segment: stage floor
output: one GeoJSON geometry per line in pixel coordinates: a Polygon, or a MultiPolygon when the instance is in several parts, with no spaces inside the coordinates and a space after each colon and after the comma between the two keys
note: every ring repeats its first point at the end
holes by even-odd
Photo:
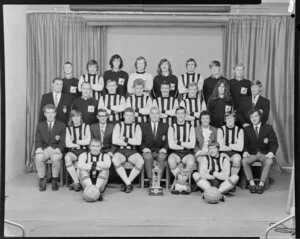
{"type": "MultiPolygon", "coordinates": [[[[212,236],[228,237],[239,236],[263,236],[270,223],[279,221],[288,216],[286,209],[290,179],[290,173],[283,170],[282,175],[272,174],[271,186],[263,195],[252,194],[247,190],[237,189],[234,196],[226,197],[226,201],[215,205],[208,204],[202,200],[200,192],[195,192],[190,195],[172,195],[169,191],[165,192],[165,196],[149,197],[146,189],[142,190],[136,186],[133,192],[128,194],[120,191],[120,185],[114,184],[109,184],[105,193],[104,202],[87,203],[83,201],[82,192],[69,191],[67,187],[60,188],[56,193],[51,190],[51,184],[47,184],[47,192],[39,192],[37,185],[37,175],[33,173],[20,176],[5,184],[7,198],[5,204],[5,218],[19,223],[25,227],[26,235],[38,237],[45,236],[49,237],[56,236],[147,236],[195,236],[199,237],[212,236]]],[[[291,234],[271,231],[268,238],[292,238],[291,234]]],[[[290,226],[290,222],[285,225],[290,226]]]]}

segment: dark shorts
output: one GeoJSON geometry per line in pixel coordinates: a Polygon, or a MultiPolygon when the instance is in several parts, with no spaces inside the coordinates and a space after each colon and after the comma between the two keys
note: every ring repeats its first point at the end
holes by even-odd
{"type": "Polygon", "coordinates": [[[139,152],[136,151],[138,150],[132,149],[120,149],[116,152],[119,153],[125,156],[126,160],[128,160],[128,158],[132,155],[139,152]]]}
{"type": "Polygon", "coordinates": [[[212,179],[207,181],[211,184],[212,188],[213,187],[219,188],[220,184],[224,181],[217,179],[212,179]]]}
{"type": "Polygon", "coordinates": [[[234,154],[242,154],[240,152],[234,151],[222,151],[219,153],[223,153],[227,155],[231,158],[234,154]]]}
{"type": "Polygon", "coordinates": [[[69,152],[75,154],[77,157],[81,154],[87,152],[87,150],[85,149],[70,149],[69,152]]]}
{"type": "Polygon", "coordinates": [[[97,172],[95,169],[94,175],[92,171],[90,171],[90,178],[92,182],[92,184],[94,184],[95,186],[99,173],[101,172],[97,170],[97,172]]]}
{"type": "Polygon", "coordinates": [[[181,161],[185,156],[190,155],[194,156],[193,151],[187,150],[182,150],[178,151],[173,151],[172,154],[175,154],[180,157],[181,161]]]}

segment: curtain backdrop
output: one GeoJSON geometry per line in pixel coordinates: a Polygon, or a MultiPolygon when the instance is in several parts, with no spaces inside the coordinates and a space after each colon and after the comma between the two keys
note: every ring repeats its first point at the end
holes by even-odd
{"type": "Polygon", "coordinates": [[[269,121],[268,123],[272,125],[278,136],[279,148],[277,154],[277,160],[280,165],[292,165],[294,158],[294,37],[295,21],[289,16],[234,16],[230,18],[228,26],[224,31],[224,75],[233,79],[233,66],[237,63],[243,63],[245,66],[245,78],[252,80],[260,80],[263,85],[262,95],[271,100],[269,121]]]}
{"type": "Polygon", "coordinates": [[[100,75],[106,69],[104,59],[106,59],[106,27],[88,27],[80,16],[76,15],[50,14],[32,13],[27,15],[27,50],[28,68],[27,72],[26,127],[26,153],[25,158],[26,172],[34,171],[34,164],[31,158],[34,153],[35,141],[35,132],[38,121],[39,109],[42,94],[52,91],[52,78],[63,76],[63,66],[64,62],[69,61],[73,63],[74,72],[74,76],[78,78],[82,73],[86,72],[86,64],[88,60],[93,59],[98,61],[100,75]]]}

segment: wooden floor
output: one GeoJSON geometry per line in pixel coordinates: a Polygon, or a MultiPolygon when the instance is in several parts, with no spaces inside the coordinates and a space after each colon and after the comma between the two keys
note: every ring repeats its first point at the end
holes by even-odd
{"type": "MultiPolygon", "coordinates": [[[[120,185],[110,183],[105,193],[104,202],[89,203],[83,202],[82,192],[69,191],[66,187],[60,188],[58,192],[53,192],[49,183],[46,192],[38,192],[36,174],[23,175],[11,181],[6,184],[6,195],[10,196],[6,199],[5,212],[5,218],[21,224],[25,227],[27,236],[139,236],[195,236],[199,237],[212,236],[259,236],[263,238],[265,231],[270,223],[279,221],[288,216],[286,209],[290,176],[288,172],[284,171],[281,175],[272,175],[271,186],[263,195],[252,194],[247,190],[238,189],[233,196],[227,197],[225,202],[214,205],[208,204],[202,200],[200,192],[195,192],[190,195],[173,195],[165,190],[165,196],[157,197],[149,197],[146,191],[136,187],[132,193],[126,194],[120,191],[120,185]]],[[[292,238],[291,234],[271,232],[268,238],[292,238]]],[[[286,226],[292,226],[288,222],[286,226]]]]}

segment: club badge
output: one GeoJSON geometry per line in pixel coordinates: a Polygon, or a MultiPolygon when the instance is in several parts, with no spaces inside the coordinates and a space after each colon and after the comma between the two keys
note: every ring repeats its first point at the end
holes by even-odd
{"type": "Polygon", "coordinates": [[[75,86],[71,86],[70,89],[70,93],[76,93],[77,87],[75,86]]]}
{"type": "Polygon", "coordinates": [[[63,112],[66,113],[67,113],[67,106],[64,105],[63,108],[63,112]]]}
{"type": "Polygon", "coordinates": [[[61,138],[60,137],[59,135],[56,135],[55,138],[57,141],[61,138]]]}
{"type": "Polygon", "coordinates": [[[165,141],[166,138],[164,134],[162,137],[163,142],[164,141],[165,141]]]}
{"type": "Polygon", "coordinates": [[[239,93],[243,94],[247,94],[247,88],[243,87],[241,87],[241,92],[239,93]]]}
{"type": "Polygon", "coordinates": [[[225,112],[227,112],[231,111],[231,108],[233,108],[229,105],[225,105],[225,112]]]}
{"type": "Polygon", "coordinates": [[[119,78],[118,84],[120,85],[124,85],[125,81],[125,79],[123,78],[119,78]]]}
{"type": "Polygon", "coordinates": [[[263,110],[262,109],[258,110],[262,113],[263,113],[263,110]]]}
{"type": "Polygon", "coordinates": [[[175,84],[173,83],[171,83],[170,86],[171,87],[170,90],[174,91],[175,89],[175,84]]]}
{"type": "Polygon", "coordinates": [[[265,145],[266,144],[269,142],[268,138],[265,138],[264,141],[265,145]]]}
{"type": "Polygon", "coordinates": [[[88,111],[89,113],[93,113],[95,111],[95,107],[92,105],[88,105],[88,111]]]}

